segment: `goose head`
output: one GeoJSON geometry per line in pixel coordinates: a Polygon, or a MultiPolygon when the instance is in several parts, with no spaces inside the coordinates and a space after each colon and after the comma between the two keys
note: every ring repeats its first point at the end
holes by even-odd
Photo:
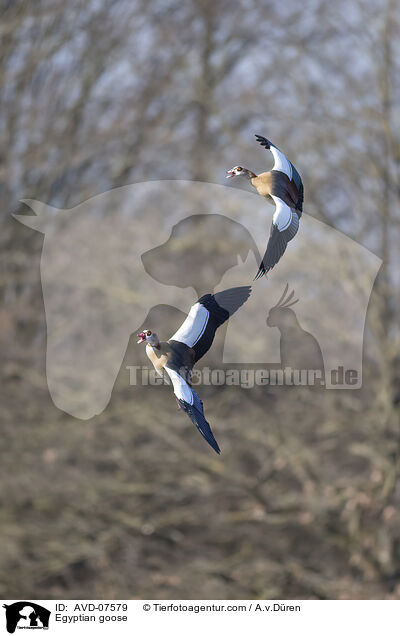
{"type": "Polygon", "coordinates": [[[144,330],[144,331],[138,334],[137,335],[139,339],[136,344],[140,344],[143,342],[145,342],[151,346],[156,347],[159,345],[159,340],[157,334],[154,333],[149,330],[144,330]]]}
{"type": "Polygon", "coordinates": [[[231,178],[235,176],[240,176],[245,174],[245,170],[240,166],[236,166],[226,171],[226,178],[231,178]]]}
{"type": "Polygon", "coordinates": [[[249,178],[252,178],[256,176],[253,172],[241,166],[236,166],[226,171],[226,178],[231,178],[237,176],[245,176],[249,178]]]}

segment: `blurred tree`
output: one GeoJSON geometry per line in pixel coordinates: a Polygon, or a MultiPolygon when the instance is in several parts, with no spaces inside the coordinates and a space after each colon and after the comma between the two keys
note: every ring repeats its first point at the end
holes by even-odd
{"type": "Polygon", "coordinates": [[[400,594],[399,472],[400,468],[399,388],[400,368],[399,292],[400,100],[400,9],[395,0],[312,1],[304,2],[202,0],[183,3],[176,0],[37,0],[0,1],[0,191],[4,208],[1,218],[0,339],[3,358],[1,396],[3,498],[2,521],[1,592],[5,598],[94,598],[149,597],[394,598],[400,594]],[[252,133],[266,134],[294,160],[305,182],[305,210],[379,254],[384,263],[371,300],[366,329],[364,388],[356,392],[324,392],[276,387],[268,391],[206,387],[202,395],[215,416],[213,427],[224,449],[222,461],[209,456],[170,400],[169,387],[128,387],[124,364],[107,411],[92,421],[79,425],[51,404],[44,376],[45,326],[38,265],[43,237],[16,223],[9,213],[25,210],[18,200],[31,197],[65,208],[111,188],[150,179],[195,179],[222,182],[225,169],[240,162],[259,172],[271,166],[271,158],[253,143],[252,133]],[[152,416],[155,408],[166,413],[161,422],[152,416]]]}

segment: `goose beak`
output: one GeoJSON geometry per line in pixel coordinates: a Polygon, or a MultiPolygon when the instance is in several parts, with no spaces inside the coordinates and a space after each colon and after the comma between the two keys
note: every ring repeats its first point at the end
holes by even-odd
{"type": "Polygon", "coordinates": [[[145,341],[146,340],[146,336],[144,332],[143,332],[139,334],[137,334],[138,339],[139,338],[140,338],[137,342],[137,344],[139,344],[145,341]]]}
{"type": "Polygon", "coordinates": [[[232,169],[231,170],[227,170],[226,173],[226,178],[231,178],[235,176],[235,174],[232,169]]]}

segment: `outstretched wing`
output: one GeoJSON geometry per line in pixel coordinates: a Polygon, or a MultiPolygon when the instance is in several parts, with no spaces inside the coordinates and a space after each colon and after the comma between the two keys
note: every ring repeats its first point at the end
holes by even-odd
{"type": "Polygon", "coordinates": [[[220,455],[220,449],[216,441],[209,425],[204,415],[203,404],[197,393],[190,387],[181,375],[175,370],[170,368],[166,364],[165,369],[172,381],[175,395],[177,399],[179,407],[186,413],[204,438],[215,451],[220,455]]]}
{"type": "Polygon", "coordinates": [[[272,196],[276,205],[276,210],[273,217],[270,236],[265,254],[255,277],[257,279],[264,275],[276,265],[286,250],[288,242],[296,235],[299,225],[299,216],[294,212],[281,200],[277,196],[272,196]]]}
{"type": "Polygon", "coordinates": [[[214,295],[208,294],[200,298],[191,308],[187,317],[182,325],[175,334],[171,337],[170,342],[175,341],[182,342],[195,351],[194,363],[198,361],[211,347],[217,328],[223,324],[249,297],[251,290],[251,286],[244,286],[229,289],[219,292],[214,295]]]}
{"type": "Polygon", "coordinates": [[[264,137],[259,135],[255,135],[258,142],[265,148],[270,150],[274,158],[274,162],[273,171],[278,171],[286,175],[291,183],[292,187],[294,188],[293,197],[295,207],[299,212],[299,217],[301,217],[303,208],[304,190],[301,178],[298,172],[292,163],[287,158],[274,144],[264,137]]]}

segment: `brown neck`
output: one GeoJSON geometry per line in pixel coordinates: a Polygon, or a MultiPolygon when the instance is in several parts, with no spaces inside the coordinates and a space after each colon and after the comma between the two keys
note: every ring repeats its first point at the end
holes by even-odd
{"type": "Polygon", "coordinates": [[[250,170],[244,168],[244,172],[245,171],[248,178],[248,179],[252,179],[258,176],[253,172],[250,170]]]}
{"type": "Polygon", "coordinates": [[[152,347],[158,349],[160,349],[160,342],[158,337],[157,334],[153,333],[150,337],[150,338],[151,339],[147,340],[147,344],[152,347]]]}

